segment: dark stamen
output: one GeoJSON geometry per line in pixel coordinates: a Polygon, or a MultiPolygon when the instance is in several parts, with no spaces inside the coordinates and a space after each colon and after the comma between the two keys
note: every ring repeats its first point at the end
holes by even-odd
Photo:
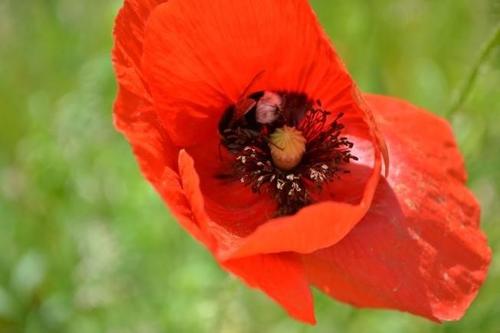
{"type": "MultiPolygon", "coordinates": [[[[348,172],[344,166],[357,158],[350,153],[353,145],[347,138],[341,136],[341,132],[344,127],[339,121],[344,114],[339,114],[332,120],[331,113],[323,109],[320,100],[313,104],[303,94],[289,93],[279,93],[283,101],[281,109],[282,114],[275,123],[263,125],[258,128],[254,126],[247,128],[248,120],[232,119],[233,127],[219,128],[221,135],[221,144],[236,157],[233,163],[234,178],[251,188],[254,193],[268,193],[278,202],[277,216],[294,214],[303,207],[312,203],[311,192],[320,191],[323,187],[341,174],[348,172]],[[276,129],[285,125],[297,127],[307,141],[305,152],[299,164],[291,170],[285,172],[274,165],[269,148],[269,134],[276,129]]],[[[258,100],[264,93],[258,92],[250,96],[258,100]]],[[[248,117],[256,110],[252,110],[244,116],[248,117]]],[[[225,123],[229,123],[227,119],[223,119],[225,123]]]]}

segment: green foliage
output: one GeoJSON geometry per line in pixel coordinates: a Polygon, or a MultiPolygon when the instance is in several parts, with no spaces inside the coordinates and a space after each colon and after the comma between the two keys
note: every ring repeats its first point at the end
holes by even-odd
{"type": "MultiPolygon", "coordinates": [[[[500,325],[500,261],[495,256],[487,282],[463,321],[441,325],[398,312],[353,309],[316,293],[319,326],[312,328],[293,321],[265,296],[244,287],[219,269],[207,252],[179,228],[157,196],[141,176],[126,141],[113,129],[111,112],[115,86],[110,60],[112,22],[120,5],[119,1],[79,0],[1,0],[0,8],[0,332],[243,332],[498,332],[500,325]]],[[[312,0],[313,5],[347,65],[363,90],[402,97],[444,115],[477,58],[482,44],[500,19],[498,2],[485,0],[351,0],[312,0]]],[[[495,253],[500,254],[500,208],[498,204],[500,187],[500,57],[497,49],[480,68],[469,97],[451,118],[470,173],[470,185],[481,201],[483,209],[483,225],[495,253]]]]}

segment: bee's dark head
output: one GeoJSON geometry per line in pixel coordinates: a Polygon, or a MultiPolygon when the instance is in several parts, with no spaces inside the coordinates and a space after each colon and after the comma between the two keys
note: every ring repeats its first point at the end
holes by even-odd
{"type": "Polygon", "coordinates": [[[257,122],[256,111],[257,113],[257,104],[264,95],[263,90],[252,94],[235,104],[232,104],[226,108],[219,121],[218,128],[220,134],[223,135],[229,131],[238,127],[249,129],[255,131],[260,131],[262,125],[257,122]],[[242,101],[247,102],[253,100],[253,105],[250,103],[241,103],[242,101]],[[239,107],[239,105],[250,105],[250,107],[239,107]]]}

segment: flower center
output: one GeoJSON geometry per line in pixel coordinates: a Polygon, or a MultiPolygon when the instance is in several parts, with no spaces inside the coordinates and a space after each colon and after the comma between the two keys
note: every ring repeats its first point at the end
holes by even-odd
{"type": "Polygon", "coordinates": [[[303,207],[314,202],[313,198],[315,193],[321,191],[324,186],[342,173],[348,172],[344,167],[352,160],[358,159],[350,153],[353,145],[347,138],[340,135],[344,125],[339,123],[342,113],[334,117],[323,108],[320,101],[314,103],[304,94],[297,93],[264,91],[251,94],[226,109],[219,123],[220,142],[234,157],[231,177],[250,187],[255,194],[265,192],[271,195],[278,204],[277,216],[293,214],[303,207]]]}

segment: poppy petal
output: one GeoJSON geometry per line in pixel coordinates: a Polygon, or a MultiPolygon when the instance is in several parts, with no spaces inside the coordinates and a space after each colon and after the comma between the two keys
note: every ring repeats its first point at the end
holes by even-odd
{"type": "Polygon", "coordinates": [[[112,56],[116,74],[119,84],[139,96],[145,96],[145,91],[142,81],[142,75],[140,69],[140,61],[143,51],[144,27],[146,21],[154,8],[167,0],[126,0],[117,17],[114,28],[114,37],[115,42],[112,56]]]}
{"type": "Polygon", "coordinates": [[[113,62],[117,77],[119,90],[114,107],[114,119],[116,128],[125,135],[133,149],[143,174],[160,194],[182,226],[194,237],[203,243],[210,244],[207,236],[191,219],[192,213],[191,209],[181,186],[180,179],[176,171],[178,150],[167,137],[156,116],[147,87],[144,84],[139,67],[142,53],[144,24],[154,8],[164,1],[158,0],[139,1],[135,0],[126,0],[117,17],[114,30],[115,42],[113,50],[113,62]]]}
{"type": "Polygon", "coordinates": [[[291,251],[301,253],[310,253],[323,248],[331,246],[341,240],[363,217],[370,207],[374,193],[380,177],[381,160],[378,158],[365,187],[361,201],[357,204],[333,201],[325,201],[305,207],[294,215],[277,218],[259,226],[252,234],[235,242],[228,248],[220,252],[220,257],[225,259],[242,257],[262,253],[276,253],[286,251],[291,251]]]}
{"type": "Polygon", "coordinates": [[[312,9],[306,0],[231,1],[227,0],[199,1],[193,0],[172,0],[157,7],[146,24],[142,69],[151,91],[159,117],[174,143],[183,147],[204,143],[207,139],[217,136],[217,124],[225,109],[240,98],[242,93],[249,87],[251,92],[262,90],[303,92],[312,98],[321,100],[324,106],[334,114],[345,111],[344,121],[354,124],[346,129],[366,137],[370,134],[365,127],[371,121],[361,106],[355,85],[320,26],[312,9]],[[248,87],[254,78],[256,83],[248,87]]]}
{"type": "Polygon", "coordinates": [[[302,265],[300,257],[297,255],[289,253],[282,253],[284,254],[260,255],[222,262],[223,267],[239,277],[251,287],[258,288],[262,290],[278,303],[282,305],[291,316],[306,323],[315,324],[313,297],[309,288],[302,265]]]}
{"type": "MultiPolygon", "coordinates": [[[[232,260],[220,261],[220,265],[246,282],[250,287],[259,288],[284,307],[289,314],[299,320],[309,323],[315,323],[312,296],[305,276],[300,257],[295,254],[287,253],[280,254],[258,255],[232,260]]],[[[199,187],[199,180],[194,165],[194,161],[184,149],[179,152],[179,170],[182,180],[182,186],[189,201],[193,214],[193,219],[200,224],[200,228],[215,236],[216,243],[211,242],[209,249],[214,252],[214,247],[221,246],[226,242],[225,237],[233,236],[221,229],[210,220],[204,209],[204,200],[199,187]]]]}
{"type": "Polygon", "coordinates": [[[142,99],[131,93],[127,89],[121,88],[115,103],[115,111],[114,116],[115,126],[126,136],[129,143],[139,164],[142,173],[159,193],[181,225],[195,238],[208,246],[209,238],[195,223],[191,218],[193,214],[188,200],[181,185],[181,180],[176,171],[177,167],[176,162],[177,151],[166,136],[163,130],[159,125],[152,107],[142,99]]]}
{"type": "Polygon", "coordinates": [[[366,216],[342,241],[331,247],[303,257],[304,265],[310,282],[334,298],[362,307],[393,308],[423,316],[436,321],[460,319],[476,295],[487,274],[491,253],[485,237],[478,228],[480,213],[479,205],[474,197],[464,185],[465,177],[463,162],[448,123],[426,111],[399,100],[380,96],[366,95],[367,102],[372,106],[378,123],[387,143],[392,163],[392,170],[387,179],[380,182],[371,208],[366,216]]]}

